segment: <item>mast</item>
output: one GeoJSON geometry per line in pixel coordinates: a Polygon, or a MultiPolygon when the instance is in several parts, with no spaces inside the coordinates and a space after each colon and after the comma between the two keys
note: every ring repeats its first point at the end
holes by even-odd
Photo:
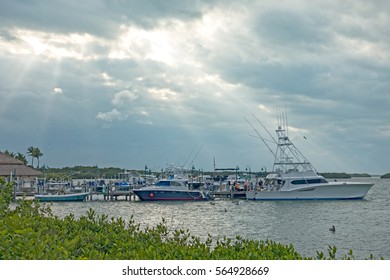
{"type": "Polygon", "coordinates": [[[277,110],[277,127],[276,131],[277,139],[274,138],[263,124],[252,114],[253,118],[258,122],[267,133],[270,136],[271,140],[265,139],[260,133],[251,123],[248,119],[244,118],[256,133],[258,137],[265,145],[274,157],[273,172],[282,172],[287,173],[297,171],[303,172],[304,171],[316,171],[314,167],[291,141],[288,135],[288,122],[287,113],[283,111],[278,107],[277,110]],[[276,145],[276,151],[270,148],[267,141],[272,143],[276,145]]]}
{"type": "Polygon", "coordinates": [[[279,172],[281,171],[287,173],[293,171],[302,171],[315,170],[315,169],[302,153],[299,150],[290,140],[288,134],[287,115],[282,112],[278,119],[278,127],[276,131],[277,137],[278,139],[274,162],[273,170],[279,172]]]}

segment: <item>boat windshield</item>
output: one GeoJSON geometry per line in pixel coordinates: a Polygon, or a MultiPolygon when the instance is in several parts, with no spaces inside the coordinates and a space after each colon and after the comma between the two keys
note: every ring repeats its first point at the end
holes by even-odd
{"type": "Polygon", "coordinates": [[[327,181],[325,179],[321,178],[316,178],[314,179],[305,179],[295,180],[291,181],[291,184],[296,185],[310,184],[327,183],[327,181]]]}
{"type": "Polygon", "coordinates": [[[155,186],[170,186],[170,181],[159,181],[155,183],[155,186]]]}
{"type": "Polygon", "coordinates": [[[155,186],[163,187],[176,186],[182,186],[182,184],[181,183],[177,181],[163,180],[164,181],[159,181],[155,183],[155,186]]]}
{"type": "Polygon", "coordinates": [[[171,181],[170,184],[172,186],[182,186],[182,184],[180,182],[176,181],[171,181]]]}

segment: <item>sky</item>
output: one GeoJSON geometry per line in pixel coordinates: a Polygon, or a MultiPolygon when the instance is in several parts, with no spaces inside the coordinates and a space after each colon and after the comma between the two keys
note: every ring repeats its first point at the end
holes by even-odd
{"type": "Polygon", "coordinates": [[[144,0],[90,1],[2,0],[0,14],[0,150],[26,153],[29,146],[38,147],[43,154],[39,163],[52,168],[81,165],[144,170],[145,165],[153,171],[159,171],[171,163],[210,172],[214,167],[256,171],[272,169],[273,156],[258,136],[269,138],[261,123],[274,135],[281,111],[287,118],[290,138],[319,172],[335,172],[384,174],[390,171],[390,1],[367,1],[360,0],[276,1],[169,0],[161,1],[144,0]]]}

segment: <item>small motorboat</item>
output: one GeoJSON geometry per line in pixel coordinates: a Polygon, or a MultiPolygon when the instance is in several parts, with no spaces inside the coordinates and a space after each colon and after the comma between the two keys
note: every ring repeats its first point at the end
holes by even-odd
{"type": "Polygon", "coordinates": [[[68,202],[81,201],[85,201],[87,196],[89,195],[89,192],[83,192],[81,193],[70,193],[44,194],[36,194],[35,193],[34,198],[42,202],[68,202]]]}

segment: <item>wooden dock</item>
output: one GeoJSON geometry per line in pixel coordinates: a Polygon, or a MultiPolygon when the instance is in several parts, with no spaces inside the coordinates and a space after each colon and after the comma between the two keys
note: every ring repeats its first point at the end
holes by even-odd
{"type": "MultiPolygon", "coordinates": [[[[89,194],[85,200],[91,201],[96,199],[99,200],[103,199],[105,201],[117,201],[121,200],[130,201],[135,201],[139,199],[132,190],[134,188],[130,188],[123,190],[117,190],[115,186],[106,186],[102,189],[95,186],[89,186],[82,189],[74,192],[89,192],[89,194]]],[[[246,192],[242,190],[218,190],[214,191],[211,191],[210,194],[212,198],[225,199],[246,199],[246,192]]],[[[31,189],[25,190],[16,190],[14,187],[14,192],[13,196],[14,200],[18,197],[32,197],[39,192],[31,189]]]]}
{"type": "Polygon", "coordinates": [[[246,192],[244,191],[214,191],[210,194],[215,198],[220,198],[237,199],[246,199],[246,192]]]}
{"type": "Polygon", "coordinates": [[[95,187],[91,187],[89,191],[90,195],[88,196],[88,200],[92,200],[93,196],[102,195],[105,202],[106,201],[117,201],[123,198],[126,202],[127,201],[137,200],[137,197],[132,190],[132,188],[130,188],[126,190],[116,190],[115,187],[111,186],[105,186],[103,190],[98,192],[95,187]]]}
{"type": "Polygon", "coordinates": [[[109,194],[105,195],[104,196],[104,200],[113,200],[117,201],[119,198],[123,198],[127,201],[130,200],[136,200],[137,198],[137,197],[132,190],[128,191],[111,191],[109,194]]]}
{"type": "MultiPolygon", "coordinates": [[[[102,197],[104,201],[119,201],[117,200],[133,201],[137,200],[137,196],[134,193],[130,187],[128,190],[116,190],[111,186],[106,186],[103,191],[97,191],[97,187],[89,186],[80,190],[74,191],[74,193],[81,192],[89,192],[89,194],[85,200],[91,201],[95,199],[99,199],[99,197],[102,197]]],[[[35,194],[39,194],[39,190],[34,188],[24,189],[18,189],[14,188],[13,193],[13,202],[17,198],[28,197],[34,197],[35,194]]],[[[52,191],[49,191],[49,193],[56,193],[52,191]]]]}

